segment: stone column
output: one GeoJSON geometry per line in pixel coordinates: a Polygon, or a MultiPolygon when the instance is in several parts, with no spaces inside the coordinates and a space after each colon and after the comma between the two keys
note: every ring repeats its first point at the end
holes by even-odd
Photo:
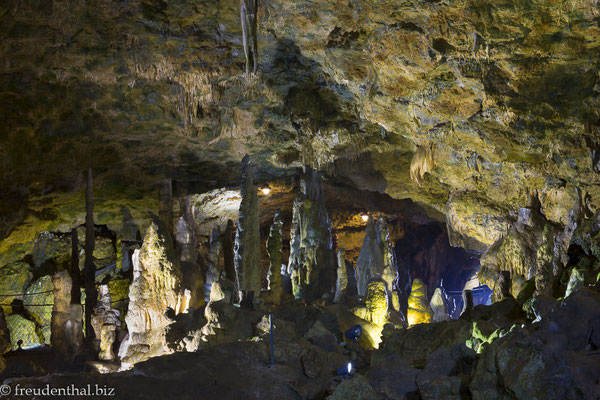
{"type": "Polygon", "coordinates": [[[413,282],[411,292],[408,301],[408,307],[407,318],[409,326],[422,323],[430,323],[432,319],[432,314],[427,297],[427,289],[422,280],[417,278],[413,282]]]}
{"type": "Polygon", "coordinates": [[[254,171],[254,167],[251,163],[250,158],[247,154],[242,160],[241,171],[242,180],[241,191],[242,200],[240,205],[238,225],[236,233],[234,248],[234,265],[239,286],[240,303],[247,303],[260,296],[262,287],[262,280],[260,262],[260,240],[257,187],[253,184],[254,171]]]}
{"type": "Polygon", "coordinates": [[[226,277],[232,282],[236,282],[236,276],[234,264],[234,224],[232,220],[228,220],[227,225],[222,237],[222,248],[224,264],[224,269],[226,277]]]}
{"type": "Polygon", "coordinates": [[[221,243],[220,239],[221,233],[218,226],[212,229],[209,245],[209,255],[208,268],[206,273],[205,286],[205,295],[207,300],[210,296],[210,294],[213,282],[219,281],[221,277],[221,271],[219,267],[219,258],[221,251],[221,243]]]}

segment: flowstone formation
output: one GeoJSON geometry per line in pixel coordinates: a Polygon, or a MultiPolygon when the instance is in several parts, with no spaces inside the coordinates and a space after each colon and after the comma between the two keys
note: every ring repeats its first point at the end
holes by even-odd
{"type": "Polygon", "coordinates": [[[99,289],[99,298],[92,317],[92,325],[94,329],[96,338],[99,343],[100,352],[98,356],[100,360],[105,360],[107,361],[114,360],[115,356],[113,349],[117,334],[121,327],[120,312],[111,307],[111,297],[107,285],[101,285],[99,289]]]}
{"type": "Polygon", "coordinates": [[[379,279],[373,279],[367,286],[367,293],[365,301],[365,306],[354,310],[354,314],[363,319],[368,321],[381,328],[383,328],[388,320],[388,299],[385,282],[379,279]]]}
{"type": "Polygon", "coordinates": [[[83,308],[81,304],[71,304],[71,295],[72,283],[71,278],[67,271],[62,271],[53,276],[52,281],[54,288],[54,304],[52,309],[51,332],[51,344],[58,357],[65,362],[72,362],[75,356],[83,351],[83,308]]]}
{"type": "Polygon", "coordinates": [[[337,254],[337,276],[335,293],[334,298],[334,303],[339,303],[343,301],[347,291],[348,281],[347,269],[345,257],[345,249],[338,249],[337,254]]]}
{"type": "Polygon", "coordinates": [[[121,344],[119,355],[125,367],[137,362],[168,352],[165,336],[165,328],[173,322],[166,314],[169,308],[176,314],[180,314],[184,295],[181,283],[181,273],[178,260],[173,249],[172,239],[160,221],[154,221],[147,229],[143,244],[139,253],[139,263],[134,264],[133,279],[129,289],[129,307],[125,320],[127,325],[128,335],[121,344]]]}
{"type": "Polygon", "coordinates": [[[261,295],[262,285],[260,262],[260,239],[257,188],[254,183],[254,166],[251,162],[250,158],[247,154],[242,160],[241,169],[241,194],[242,200],[240,205],[239,216],[235,239],[234,250],[234,262],[239,293],[240,303],[247,303],[251,306],[254,301],[261,295]]]}
{"type": "Polygon", "coordinates": [[[426,287],[421,279],[417,278],[413,280],[411,293],[408,299],[408,305],[407,320],[409,326],[425,323],[430,323],[432,319],[432,312],[429,305],[426,287]]]}
{"type": "Polygon", "coordinates": [[[367,224],[365,237],[361,251],[357,261],[356,268],[357,272],[356,276],[358,292],[358,296],[365,296],[369,281],[376,278],[380,278],[385,282],[385,286],[389,300],[389,304],[393,304],[392,297],[395,288],[394,286],[398,278],[398,268],[396,264],[394,251],[392,246],[389,241],[389,233],[386,222],[383,218],[378,218],[375,223],[371,217],[367,224]]]}
{"type": "Polygon", "coordinates": [[[441,288],[436,288],[430,302],[430,307],[433,314],[432,318],[432,322],[438,322],[450,319],[448,313],[445,299],[441,288]]]}
{"type": "Polygon", "coordinates": [[[298,299],[302,298],[309,302],[326,295],[332,295],[335,283],[335,255],[332,248],[332,243],[330,221],[325,205],[323,190],[321,186],[321,174],[310,167],[304,165],[300,185],[300,192],[294,201],[290,244],[290,255],[288,265],[288,273],[291,277],[293,296],[298,299]]]}

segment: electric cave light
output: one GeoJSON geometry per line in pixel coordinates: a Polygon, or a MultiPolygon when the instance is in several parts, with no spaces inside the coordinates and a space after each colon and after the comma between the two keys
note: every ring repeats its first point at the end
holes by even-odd
{"type": "Polygon", "coordinates": [[[367,222],[369,218],[370,217],[366,214],[363,214],[361,217],[363,222],[367,222]]]}
{"type": "Polygon", "coordinates": [[[262,194],[266,196],[270,194],[271,190],[269,187],[265,187],[261,188],[261,190],[262,194]]]}

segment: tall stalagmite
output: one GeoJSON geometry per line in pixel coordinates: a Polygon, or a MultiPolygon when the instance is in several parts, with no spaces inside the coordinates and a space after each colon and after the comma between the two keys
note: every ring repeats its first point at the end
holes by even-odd
{"type": "Polygon", "coordinates": [[[232,282],[236,282],[236,276],[234,264],[234,224],[232,220],[228,220],[227,225],[223,234],[222,239],[222,247],[223,257],[225,276],[232,282]]]}
{"type": "Polygon", "coordinates": [[[279,210],[276,210],[274,218],[270,230],[269,237],[266,244],[270,262],[268,277],[269,285],[273,302],[279,305],[282,293],[282,278],[281,274],[282,264],[282,242],[283,220],[279,210]]]}
{"type": "Polygon", "coordinates": [[[368,284],[371,279],[380,278],[385,282],[386,289],[388,296],[389,304],[393,304],[398,302],[392,302],[392,294],[395,282],[398,276],[398,267],[397,267],[393,248],[389,241],[389,233],[386,222],[383,218],[378,218],[375,223],[370,217],[367,225],[365,238],[357,262],[357,287],[359,296],[365,296],[368,284]]]}
{"type": "Polygon", "coordinates": [[[61,271],[53,276],[52,280],[53,286],[54,302],[52,310],[51,325],[51,344],[59,358],[65,362],[72,362],[75,356],[82,352],[83,348],[83,332],[82,328],[83,318],[83,309],[81,304],[72,304],[71,297],[72,281],[67,271],[61,271]]]}
{"type": "Polygon", "coordinates": [[[190,202],[190,198],[186,198],[182,210],[182,214],[175,226],[175,236],[177,253],[180,261],[190,262],[195,263],[197,259],[196,238],[190,202]]]}
{"type": "Polygon", "coordinates": [[[339,248],[337,254],[337,270],[336,289],[334,299],[334,303],[339,303],[343,301],[346,294],[348,282],[348,278],[346,266],[345,253],[345,249],[339,248]]]}
{"type": "Polygon", "coordinates": [[[261,293],[262,285],[260,261],[260,240],[258,206],[258,198],[257,189],[253,182],[254,176],[254,167],[250,161],[250,157],[247,155],[242,159],[241,170],[241,176],[242,180],[241,189],[242,200],[240,206],[239,213],[239,217],[234,246],[234,263],[239,290],[240,302],[250,302],[253,298],[257,298],[261,293]]]}
{"type": "Polygon", "coordinates": [[[172,183],[170,178],[166,178],[159,183],[159,218],[165,225],[169,234],[173,235],[173,206],[172,187],[172,183]]]}
{"type": "Polygon", "coordinates": [[[433,314],[432,318],[433,322],[438,322],[451,319],[448,314],[446,303],[444,299],[442,289],[440,288],[436,288],[430,302],[430,306],[432,310],[433,314]]]}
{"type": "Polygon", "coordinates": [[[171,237],[161,221],[154,221],[147,230],[142,247],[139,252],[139,262],[134,262],[133,280],[129,288],[129,308],[125,319],[128,330],[128,337],[122,342],[119,354],[125,367],[142,360],[168,352],[166,345],[165,328],[172,323],[171,319],[165,315],[169,307],[177,314],[185,301],[181,282],[182,276],[179,266],[179,262],[175,254],[171,237]]]}
{"type": "Polygon", "coordinates": [[[306,165],[303,169],[300,187],[301,191],[295,199],[293,207],[293,217],[291,230],[290,255],[288,266],[288,272],[291,277],[293,293],[296,298],[303,298],[308,301],[312,301],[326,294],[331,294],[335,284],[335,255],[332,249],[332,244],[330,220],[325,207],[324,195],[321,186],[321,174],[306,165]]]}
{"type": "Polygon", "coordinates": [[[94,206],[93,195],[92,171],[90,167],[88,171],[86,191],[86,219],[85,224],[86,228],[85,243],[85,259],[84,263],[86,300],[85,305],[85,325],[86,339],[90,345],[94,338],[94,333],[91,321],[93,312],[97,299],[97,292],[95,284],[95,275],[96,271],[93,256],[95,245],[95,231],[93,215],[94,206]]]}
{"type": "Polygon", "coordinates": [[[111,297],[109,291],[108,285],[100,285],[99,299],[92,318],[92,322],[99,345],[100,351],[98,357],[102,360],[113,360],[115,356],[112,348],[117,336],[117,332],[121,327],[120,312],[111,307],[111,297]]]}
{"type": "Polygon", "coordinates": [[[71,257],[71,273],[72,281],[71,302],[74,304],[81,304],[81,294],[79,276],[80,278],[79,261],[79,255],[78,242],[77,229],[73,228],[71,232],[71,242],[72,246],[71,257]]]}
{"type": "Polygon", "coordinates": [[[432,313],[427,296],[427,288],[421,279],[416,278],[413,281],[411,292],[408,301],[408,307],[407,318],[409,326],[422,323],[430,323],[432,319],[432,313]]]}
{"type": "Polygon", "coordinates": [[[208,269],[206,273],[205,284],[205,296],[208,301],[210,294],[213,282],[219,281],[221,277],[221,270],[219,266],[219,259],[222,247],[220,238],[221,234],[219,227],[218,226],[212,229],[210,238],[209,247],[209,252],[208,269]]]}

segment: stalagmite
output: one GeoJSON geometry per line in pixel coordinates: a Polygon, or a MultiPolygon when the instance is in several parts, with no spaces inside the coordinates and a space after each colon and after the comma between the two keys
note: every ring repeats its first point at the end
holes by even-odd
{"type": "Polygon", "coordinates": [[[260,261],[260,240],[257,189],[253,182],[254,174],[254,167],[250,161],[250,157],[247,155],[243,158],[241,169],[242,181],[241,192],[242,200],[240,205],[238,226],[236,233],[234,249],[234,264],[239,287],[240,303],[245,303],[249,305],[256,298],[261,295],[262,283],[260,261]]]}
{"type": "Polygon", "coordinates": [[[79,278],[80,274],[79,265],[79,255],[78,242],[77,229],[73,228],[71,232],[71,242],[72,246],[71,255],[71,271],[72,281],[71,302],[74,304],[81,304],[81,294],[79,278]]]}
{"type": "Polygon", "coordinates": [[[301,191],[295,199],[293,207],[293,217],[291,230],[290,255],[288,266],[288,272],[291,277],[293,294],[297,298],[303,298],[308,301],[312,301],[332,292],[335,284],[335,255],[332,249],[332,244],[330,220],[325,207],[324,195],[321,186],[321,174],[306,165],[303,169],[300,187],[301,191]]]}
{"type": "Polygon", "coordinates": [[[413,282],[411,292],[408,301],[408,307],[407,318],[409,326],[422,323],[430,323],[432,319],[432,312],[429,305],[425,286],[421,279],[416,278],[413,282]]]}
{"type": "Polygon", "coordinates": [[[58,357],[65,362],[72,362],[75,356],[82,352],[83,348],[83,332],[82,328],[83,318],[83,309],[81,304],[72,304],[71,297],[72,281],[67,271],[61,271],[53,276],[52,281],[54,288],[53,292],[54,296],[54,302],[52,310],[51,325],[51,344],[58,357]]]}
{"type": "Polygon", "coordinates": [[[348,283],[348,279],[346,267],[345,250],[340,248],[337,253],[337,266],[338,264],[337,272],[336,289],[334,299],[334,303],[339,303],[343,301],[346,294],[347,287],[348,283]]]}
{"type": "Polygon", "coordinates": [[[438,322],[451,319],[448,314],[446,303],[443,296],[442,289],[440,288],[436,288],[430,302],[430,306],[432,310],[433,314],[432,318],[433,322],[438,322]]]}
{"type": "Polygon", "coordinates": [[[86,191],[86,218],[85,225],[86,229],[85,240],[85,262],[84,260],[86,304],[85,307],[85,324],[86,340],[88,344],[91,344],[94,338],[93,328],[91,322],[92,313],[97,301],[97,292],[95,284],[95,276],[96,270],[93,257],[95,242],[95,230],[93,216],[94,203],[93,200],[93,192],[92,171],[90,167],[88,173],[86,191]]]}
{"type": "Polygon", "coordinates": [[[177,310],[184,294],[181,283],[182,275],[179,267],[179,263],[174,251],[171,237],[164,226],[160,221],[154,221],[147,230],[142,247],[139,252],[139,259],[134,258],[134,278],[129,288],[129,307],[125,319],[128,331],[128,336],[122,343],[119,352],[123,366],[127,367],[136,362],[168,352],[165,336],[165,328],[172,323],[171,319],[165,315],[168,309],[177,310]]]}
{"type": "Polygon", "coordinates": [[[388,320],[388,298],[385,285],[385,282],[379,279],[374,279],[367,284],[367,293],[365,301],[365,307],[361,307],[353,310],[354,314],[363,319],[368,321],[381,328],[385,325],[388,320]]]}
{"type": "Polygon", "coordinates": [[[193,224],[193,220],[191,216],[191,212],[189,203],[189,199],[186,199],[182,215],[178,220],[175,229],[175,236],[177,252],[180,261],[191,262],[196,262],[197,258],[196,239],[193,224]]]}
{"type": "Polygon", "coordinates": [[[210,292],[212,287],[213,282],[220,280],[221,276],[221,271],[219,267],[219,258],[221,251],[221,243],[220,239],[221,233],[218,226],[212,230],[209,245],[209,256],[208,269],[206,273],[205,286],[205,296],[207,300],[210,296],[210,292]]]}
{"type": "Polygon", "coordinates": [[[357,262],[357,287],[359,296],[364,296],[367,288],[367,283],[374,278],[380,278],[385,282],[390,304],[394,304],[392,300],[392,293],[394,289],[394,283],[398,276],[398,270],[393,249],[389,241],[389,232],[385,220],[381,217],[375,222],[370,218],[367,224],[366,235],[357,262]]]}
{"type": "Polygon", "coordinates": [[[92,318],[92,323],[96,337],[99,342],[100,351],[98,357],[102,360],[114,360],[115,356],[113,349],[113,345],[116,339],[117,331],[121,328],[120,311],[111,308],[111,297],[109,293],[108,285],[100,285],[98,304],[95,309],[92,318]]]}
{"type": "Polygon", "coordinates": [[[279,304],[281,299],[282,291],[282,278],[281,274],[282,264],[282,240],[283,220],[279,210],[276,210],[270,230],[269,237],[266,244],[270,262],[268,277],[271,301],[275,304],[279,304]]]}
{"type": "Polygon", "coordinates": [[[222,247],[224,266],[225,275],[230,281],[235,282],[236,280],[236,276],[234,264],[234,225],[232,220],[228,220],[227,225],[222,237],[222,247]]]}

